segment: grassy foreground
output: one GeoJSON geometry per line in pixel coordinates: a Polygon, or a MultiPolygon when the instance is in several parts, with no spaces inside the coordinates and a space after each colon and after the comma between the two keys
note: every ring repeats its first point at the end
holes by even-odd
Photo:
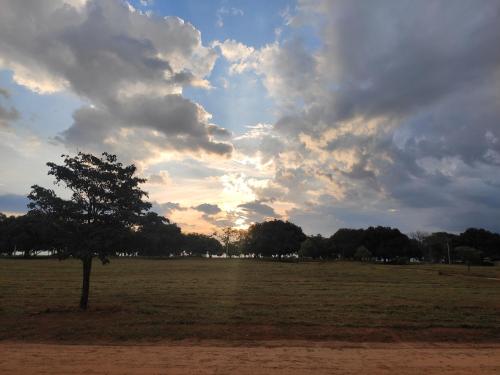
{"type": "Polygon", "coordinates": [[[387,341],[395,338],[414,340],[477,340],[500,341],[500,268],[473,268],[469,275],[464,266],[430,265],[395,266],[338,262],[285,263],[247,260],[180,259],[176,260],[113,259],[109,265],[94,264],[91,281],[90,312],[81,312],[77,309],[81,279],[81,264],[76,261],[0,259],[0,340],[95,342],[131,341],[194,338],[235,339],[322,339],[387,341]]]}

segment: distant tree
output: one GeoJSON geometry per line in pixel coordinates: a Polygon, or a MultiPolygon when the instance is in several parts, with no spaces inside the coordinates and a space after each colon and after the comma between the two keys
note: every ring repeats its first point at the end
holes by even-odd
{"type": "Polygon", "coordinates": [[[13,234],[16,222],[16,218],[13,216],[7,216],[1,213],[0,220],[0,254],[5,255],[12,255],[16,249],[15,248],[15,243],[13,234]]]}
{"type": "Polygon", "coordinates": [[[223,247],[220,242],[216,239],[210,236],[202,234],[196,233],[188,233],[190,234],[184,235],[183,250],[187,253],[193,256],[202,256],[208,254],[210,257],[214,255],[221,255],[224,251],[223,247]]]}
{"type": "Polygon", "coordinates": [[[19,245],[19,221],[17,217],[13,216],[8,216],[2,223],[2,235],[0,239],[0,245],[3,254],[11,256],[16,253],[19,245]]]}
{"type": "Polygon", "coordinates": [[[417,258],[428,258],[428,251],[426,242],[426,238],[431,234],[421,231],[416,231],[409,234],[409,238],[413,241],[411,245],[411,256],[417,258]]]}
{"type": "Polygon", "coordinates": [[[417,231],[409,233],[409,237],[412,239],[414,239],[420,243],[423,243],[425,240],[429,235],[429,233],[422,231],[417,231]]]}
{"type": "Polygon", "coordinates": [[[371,251],[375,257],[383,259],[385,261],[391,261],[399,257],[407,258],[409,254],[410,244],[409,238],[405,234],[401,233],[398,229],[394,228],[378,226],[379,227],[370,227],[365,230],[363,241],[363,245],[369,249],[371,249],[371,251]]]}
{"type": "Polygon", "coordinates": [[[452,263],[452,254],[451,252],[453,248],[457,238],[457,236],[449,233],[443,232],[435,232],[426,237],[424,241],[425,245],[428,250],[428,260],[432,262],[441,262],[452,263]]]}
{"type": "Polygon", "coordinates": [[[356,229],[340,228],[331,238],[330,236],[331,241],[341,258],[348,259],[352,258],[356,250],[359,246],[363,245],[364,233],[364,229],[356,229]]]}
{"type": "Polygon", "coordinates": [[[373,256],[384,260],[384,262],[391,261],[397,258],[405,258],[409,256],[412,250],[411,243],[408,237],[395,228],[383,227],[380,226],[376,227],[370,227],[366,229],[353,229],[343,228],[338,230],[330,239],[334,246],[334,251],[339,254],[343,259],[353,259],[358,247],[363,246],[370,250],[373,256]]]}
{"type": "Polygon", "coordinates": [[[316,255],[318,252],[316,245],[312,239],[311,238],[307,238],[301,243],[299,253],[299,257],[304,258],[312,258],[314,259],[318,257],[316,255]]]}
{"type": "Polygon", "coordinates": [[[183,237],[180,228],[175,224],[170,223],[168,219],[153,212],[149,212],[140,219],[140,224],[136,234],[136,242],[139,254],[147,256],[167,256],[171,254],[178,254],[182,248],[183,244],[183,237]]]}
{"type": "Polygon", "coordinates": [[[9,242],[13,252],[22,252],[25,259],[44,251],[50,251],[55,247],[54,237],[55,236],[53,223],[47,215],[35,212],[29,212],[28,214],[10,218],[5,221],[9,223],[8,230],[9,242]]]}
{"type": "Polygon", "coordinates": [[[239,255],[241,253],[240,248],[238,245],[241,240],[244,233],[238,229],[228,226],[223,228],[222,228],[215,232],[214,235],[222,244],[225,254],[230,257],[239,255]]]}
{"type": "Polygon", "coordinates": [[[63,164],[47,163],[49,170],[48,174],[54,176],[56,184],[66,186],[72,193],[69,200],[58,197],[53,190],[46,189],[37,185],[32,186],[32,190],[28,197],[31,202],[29,206],[31,214],[41,214],[51,218],[57,227],[58,238],[59,258],[73,257],[82,260],[83,271],[82,290],[80,301],[80,309],[87,310],[88,303],[92,257],[98,257],[104,264],[109,262],[109,256],[115,253],[129,234],[130,228],[139,224],[141,216],[151,207],[150,203],[144,202],[142,198],[148,195],[139,188],[139,184],[144,183],[145,179],[134,177],[137,168],[133,165],[123,166],[114,155],[103,153],[101,157],[79,152],[74,158],[63,154],[63,164]]]}
{"type": "Polygon", "coordinates": [[[8,228],[8,217],[4,214],[0,212],[0,255],[2,255],[9,254],[8,233],[7,226],[8,228]]]}
{"type": "Polygon", "coordinates": [[[330,257],[330,243],[329,239],[325,238],[319,234],[315,236],[310,236],[305,239],[301,244],[299,254],[300,257],[304,257],[316,259],[325,259],[330,257]]]}
{"type": "Polygon", "coordinates": [[[246,245],[247,247],[247,252],[251,252],[263,256],[276,256],[280,259],[287,254],[298,253],[302,242],[307,238],[300,227],[288,221],[273,220],[252,224],[248,230],[246,245]]]}
{"type": "Polygon", "coordinates": [[[472,247],[477,249],[483,252],[484,256],[494,259],[500,259],[500,234],[490,232],[484,229],[470,228],[465,231],[459,235],[456,241],[459,245],[472,247]]]}
{"type": "Polygon", "coordinates": [[[239,229],[236,241],[232,244],[232,250],[233,255],[235,255],[239,256],[244,254],[245,252],[246,245],[247,239],[247,231],[242,229],[239,229]]]}
{"type": "Polygon", "coordinates": [[[370,250],[369,250],[364,246],[359,246],[356,250],[355,254],[354,255],[354,259],[358,261],[367,261],[371,260],[373,256],[370,250]]]}
{"type": "Polygon", "coordinates": [[[467,266],[468,267],[468,271],[470,271],[470,268],[471,264],[480,264],[482,259],[482,252],[479,250],[472,247],[466,246],[460,246],[455,248],[455,252],[458,258],[462,260],[467,266]]]}

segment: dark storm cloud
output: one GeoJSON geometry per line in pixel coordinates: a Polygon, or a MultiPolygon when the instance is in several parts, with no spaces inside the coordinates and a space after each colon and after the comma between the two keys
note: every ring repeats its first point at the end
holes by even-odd
{"type": "MultiPolygon", "coordinates": [[[[323,46],[320,52],[322,65],[317,66],[318,74],[328,73],[334,88],[329,95],[322,98],[304,97],[311,104],[306,111],[301,128],[323,124],[335,127],[339,121],[359,116],[367,120],[381,116],[387,119],[388,127],[394,126],[389,119],[396,118],[398,127],[404,126],[409,132],[408,142],[413,143],[422,154],[441,157],[445,154],[461,156],[468,161],[485,159],[482,154],[486,148],[485,134],[488,130],[496,139],[500,136],[498,94],[500,59],[500,48],[495,48],[500,32],[500,3],[495,1],[455,1],[451,7],[448,1],[419,2],[407,1],[386,1],[369,3],[362,1],[323,1],[320,9],[327,18],[321,31],[323,46]]],[[[494,148],[498,151],[500,146],[497,142],[494,148]]],[[[367,140],[359,139],[360,145],[367,140]]]]}
{"type": "MultiPolygon", "coordinates": [[[[487,186],[498,183],[500,168],[500,50],[497,46],[500,33],[500,1],[432,1],[422,2],[393,0],[372,2],[360,1],[305,1],[298,2],[297,13],[291,24],[299,28],[305,25],[316,28],[320,41],[320,47],[309,55],[315,60],[300,58],[284,44],[270,57],[276,61],[304,61],[304,69],[274,69],[271,76],[260,72],[282,102],[294,102],[295,110],[287,109],[274,126],[277,131],[291,139],[302,134],[309,135],[323,153],[316,161],[308,156],[314,148],[309,143],[305,149],[295,146],[295,160],[302,160],[311,167],[304,169],[309,177],[311,168],[316,171],[316,176],[341,186],[345,200],[357,197],[359,205],[372,205],[371,199],[381,199],[380,210],[397,208],[397,212],[415,210],[414,220],[425,218],[428,222],[439,223],[439,217],[455,218],[443,221],[456,228],[456,223],[473,225],[474,219],[486,224],[491,217],[489,209],[500,210],[500,201],[491,198],[495,193],[487,186]]],[[[278,168],[274,182],[289,189],[288,196],[304,191],[304,183],[289,183],[278,168]]],[[[343,216],[353,227],[363,219],[355,215],[348,215],[349,207],[345,206],[342,212],[332,211],[335,217],[343,216]]],[[[309,218],[320,214],[321,210],[303,207],[309,218]]],[[[498,224],[490,223],[488,227],[499,229],[498,224]]]]}
{"type": "Polygon", "coordinates": [[[334,102],[334,111],[337,117],[344,118],[358,114],[369,117],[380,115],[390,115],[401,116],[435,103],[448,94],[467,89],[478,84],[487,83],[498,67],[500,59],[500,48],[494,48],[500,34],[500,24],[498,20],[500,5],[497,1],[455,1],[452,6],[446,1],[417,2],[409,1],[387,1],[366,3],[362,1],[333,1],[324,3],[331,17],[323,31],[325,46],[325,57],[334,59],[337,67],[334,71],[341,88],[334,102]]]}

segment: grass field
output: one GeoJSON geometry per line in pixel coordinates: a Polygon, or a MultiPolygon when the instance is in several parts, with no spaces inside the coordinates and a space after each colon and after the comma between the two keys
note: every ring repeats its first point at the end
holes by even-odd
{"type": "Polygon", "coordinates": [[[500,268],[473,267],[469,274],[464,266],[430,265],[397,266],[336,262],[285,263],[249,260],[180,259],[176,260],[113,259],[109,265],[94,264],[91,281],[90,310],[83,313],[77,310],[81,279],[81,265],[77,260],[60,261],[48,259],[30,260],[0,259],[0,340],[104,342],[196,338],[262,339],[277,338],[367,340],[391,340],[396,336],[411,340],[481,340],[500,341],[500,268]]]}

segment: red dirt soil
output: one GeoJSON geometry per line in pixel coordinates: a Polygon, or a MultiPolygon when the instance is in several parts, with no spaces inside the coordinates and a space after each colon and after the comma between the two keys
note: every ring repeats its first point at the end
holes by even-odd
{"type": "Polygon", "coordinates": [[[361,343],[324,341],[320,342],[287,340],[288,341],[237,342],[206,340],[195,341],[166,342],[155,345],[79,345],[35,344],[0,341],[0,374],[15,374],[19,375],[36,374],[106,374],[110,375],[127,374],[133,375],[146,374],[360,374],[436,375],[441,374],[459,375],[466,374],[500,374],[500,344],[416,343],[361,343]]]}

